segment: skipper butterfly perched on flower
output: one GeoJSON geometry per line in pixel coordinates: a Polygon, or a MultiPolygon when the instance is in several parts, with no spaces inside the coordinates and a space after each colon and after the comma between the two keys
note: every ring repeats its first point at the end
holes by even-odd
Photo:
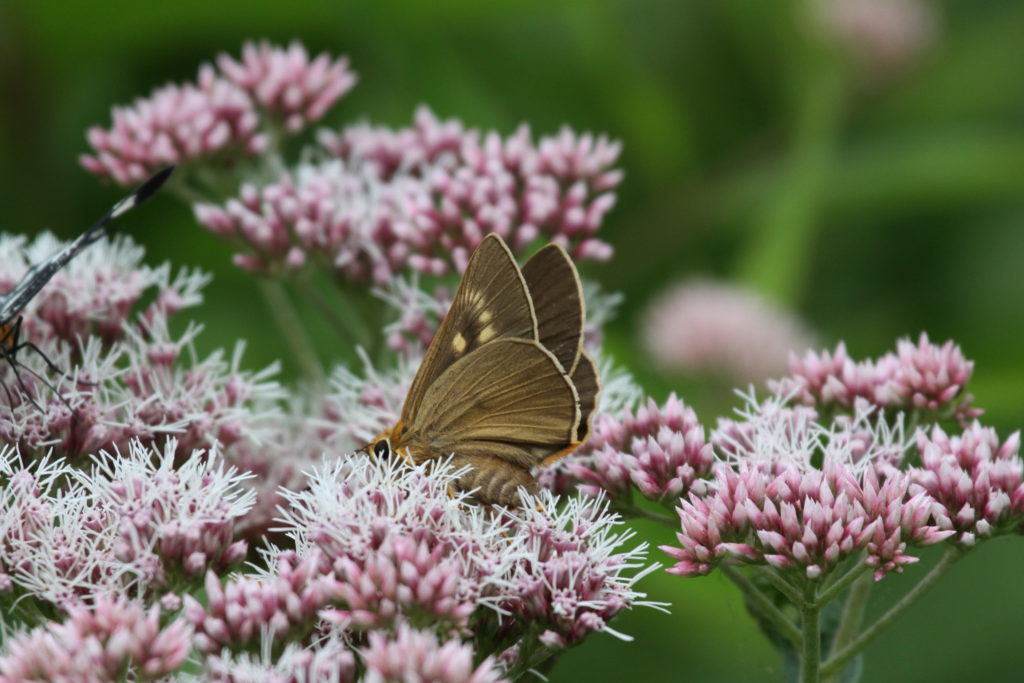
{"type": "MultiPolygon", "coordinates": [[[[22,311],[55,274],[83,249],[98,240],[104,233],[104,228],[111,222],[148,199],[160,189],[173,172],[175,166],[170,166],[155,174],[132,193],[123,199],[72,242],[45,260],[33,266],[10,291],[0,295],[0,358],[10,366],[24,395],[38,408],[38,403],[31,397],[19,371],[19,366],[32,374],[36,373],[18,361],[16,355],[23,349],[33,350],[42,358],[51,371],[62,374],[34,343],[21,339],[22,311]]],[[[6,386],[0,383],[7,395],[9,406],[14,404],[6,386]]],[[[52,390],[57,392],[45,379],[36,376],[52,390]]]]}
{"type": "Polygon", "coordinates": [[[580,281],[575,267],[564,248],[550,243],[535,254],[520,270],[503,239],[490,233],[472,254],[451,306],[429,346],[408,392],[398,424],[380,434],[365,450],[380,458],[398,454],[414,465],[452,454],[454,467],[469,466],[456,485],[463,491],[475,490],[473,497],[484,504],[519,505],[518,487],[536,492],[532,468],[553,463],[587,440],[600,389],[595,363],[582,349],[585,314],[580,281]]]}

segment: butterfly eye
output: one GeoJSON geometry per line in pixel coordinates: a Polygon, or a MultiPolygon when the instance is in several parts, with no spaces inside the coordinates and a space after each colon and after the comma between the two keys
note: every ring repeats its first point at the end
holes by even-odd
{"type": "Polygon", "coordinates": [[[389,441],[386,439],[381,439],[374,444],[372,449],[375,456],[381,458],[388,458],[391,454],[391,449],[389,441]]]}

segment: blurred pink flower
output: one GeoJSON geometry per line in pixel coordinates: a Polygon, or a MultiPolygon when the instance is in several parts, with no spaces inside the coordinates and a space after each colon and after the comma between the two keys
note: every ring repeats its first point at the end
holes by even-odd
{"type": "Polygon", "coordinates": [[[917,60],[934,39],[938,28],[938,16],[932,3],[920,0],[819,0],[817,7],[818,19],[825,33],[836,41],[850,56],[877,79],[901,74],[917,60]]]}
{"type": "Polygon", "coordinates": [[[811,342],[811,336],[804,323],[794,315],[781,309],[755,293],[725,283],[697,280],[674,285],[657,297],[648,307],[642,329],[643,344],[657,365],[673,371],[690,373],[709,372],[721,374],[732,382],[743,384],[762,380],[783,370],[788,352],[804,350],[811,342]]]}
{"type": "Polygon", "coordinates": [[[485,658],[479,665],[475,665],[473,649],[455,639],[440,644],[436,635],[428,631],[418,631],[403,623],[392,633],[375,631],[370,633],[368,645],[359,651],[366,666],[365,683],[385,683],[415,681],[438,683],[498,683],[505,680],[491,657],[485,658]]]}
{"type": "Polygon", "coordinates": [[[247,42],[243,44],[241,59],[237,61],[227,54],[218,55],[217,65],[224,77],[247,92],[261,108],[280,118],[289,133],[299,132],[306,124],[317,121],[345,94],[355,85],[356,76],[349,68],[348,58],[342,57],[334,59],[324,52],[311,61],[305,47],[296,40],[286,48],[275,47],[265,40],[259,43],[247,42]]]}
{"type": "Polygon", "coordinates": [[[168,164],[183,165],[201,160],[231,161],[239,157],[259,155],[267,150],[267,137],[260,129],[260,120],[252,101],[244,91],[222,77],[208,64],[199,69],[197,83],[169,84],[154,91],[148,99],[138,98],[132,106],[114,107],[112,114],[113,124],[109,130],[96,126],[88,130],[87,139],[95,155],[81,155],[80,162],[87,170],[101,177],[106,177],[123,186],[140,182],[168,164]]]}
{"type": "Polygon", "coordinates": [[[28,632],[5,639],[3,655],[0,659],[0,670],[3,680],[14,681],[42,680],[78,682],[161,679],[173,673],[183,664],[191,649],[190,632],[184,621],[178,618],[162,628],[158,607],[148,609],[137,602],[101,595],[97,595],[94,606],[79,605],[71,608],[64,621],[46,623],[28,632]]]}
{"type": "Polygon", "coordinates": [[[922,430],[917,433],[917,445],[922,466],[910,469],[910,480],[938,501],[945,509],[957,533],[955,541],[969,547],[984,538],[1010,531],[1020,531],[1024,516],[1024,463],[1019,456],[1020,432],[1015,432],[1001,445],[994,429],[982,427],[976,420],[959,435],[949,436],[936,425],[928,436],[922,430]]]}
{"type": "Polygon", "coordinates": [[[286,644],[280,655],[275,658],[271,652],[275,642],[265,634],[261,640],[261,654],[259,658],[250,652],[232,653],[226,650],[205,658],[202,681],[215,681],[220,683],[349,683],[356,680],[356,656],[349,644],[342,637],[328,637],[308,646],[292,642],[286,644]]]}

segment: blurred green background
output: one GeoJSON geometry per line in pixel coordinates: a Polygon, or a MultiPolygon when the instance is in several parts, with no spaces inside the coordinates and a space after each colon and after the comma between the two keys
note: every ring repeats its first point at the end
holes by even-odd
{"type": "MultiPolygon", "coordinates": [[[[618,251],[608,265],[586,265],[584,275],[626,295],[620,315],[608,331],[608,346],[659,401],[674,388],[708,423],[734,401],[713,378],[672,377],[651,369],[635,338],[645,301],[670,282],[702,273],[753,286],[802,314],[826,345],[844,339],[858,358],[882,354],[901,336],[927,330],[936,342],[953,337],[977,363],[972,389],[989,422],[1006,435],[1022,423],[1024,315],[1024,3],[922,2],[923,15],[931,18],[930,39],[893,61],[876,44],[856,59],[857,40],[844,42],[821,28],[806,3],[777,0],[534,0],[277,3],[181,0],[172,3],[4,2],[0,12],[0,231],[33,233],[47,228],[69,238],[120,195],[77,166],[88,125],[109,125],[109,107],[148,93],[163,82],[191,80],[199,64],[222,51],[237,54],[244,39],[301,40],[311,51],[350,55],[361,82],[324,121],[331,126],[362,118],[406,126],[419,102],[472,125],[509,132],[523,120],[543,135],[566,123],[622,139],[626,180],[602,234],[618,251]]],[[[990,543],[966,559],[868,651],[864,681],[1014,680],[1024,666],[1024,544],[1014,537],[990,543]]],[[[684,581],[658,572],[642,584],[654,599],[672,602],[671,615],[638,609],[613,624],[636,639],[628,644],[600,634],[567,655],[552,673],[552,681],[598,680],[701,681],[781,680],[779,662],[744,611],[737,592],[721,577],[684,581]]],[[[196,319],[206,323],[201,352],[249,339],[248,365],[254,369],[284,356],[286,379],[296,371],[253,291],[252,279],[229,265],[230,249],[194,224],[187,207],[164,198],[131,226],[153,261],[200,266],[216,274],[196,319]]],[[[918,566],[879,584],[876,597],[895,599],[926,567],[918,566]]],[[[669,533],[637,525],[652,544],[672,542],[669,533]]]]}

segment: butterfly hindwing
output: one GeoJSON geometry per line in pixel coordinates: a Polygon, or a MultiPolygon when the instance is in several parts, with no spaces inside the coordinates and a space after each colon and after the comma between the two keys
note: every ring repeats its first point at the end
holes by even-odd
{"type": "Polygon", "coordinates": [[[576,439],[579,443],[585,442],[589,436],[592,427],[593,417],[598,403],[600,390],[600,383],[595,361],[586,353],[582,351],[579,360],[575,369],[570,376],[578,395],[581,414],[577,430],[576,439]]]}
{"type": "Polygon", "coordinates": [[[523,265],[522,272],[532,299],[537,319],[538,337],[541,343],[556,356],[568,373],[573,371],[579,359],[585,317],[580,280],[575,267],[566,251],[560,245],[550,244],[540,250],[523,265]]]}
{"type": "Polygon", "coordinates": [[[426,389],[421,409],[403,437],[405,443],[414,443],[431,455],[464,454],[491,455],[524,467],[531,467],[575,441],[580,417],[579,403],[575,388],[555,357],[537,341],[525,339],[502,339],[486,345],[457,360],[426,389]]]}
{"type": "Polygon", "coordinates": [[[520,338],[533,341],[537,338],[534,310],[526,284],[510,251],[499,236],[492,234],[486,237],[471,257],[450,308],[428,348],[408,393],[402,412],[402,423],[408,427],[417,421],[422,403],[429,389],[448,368],[483,345],[507,338],[520,338]]]}

